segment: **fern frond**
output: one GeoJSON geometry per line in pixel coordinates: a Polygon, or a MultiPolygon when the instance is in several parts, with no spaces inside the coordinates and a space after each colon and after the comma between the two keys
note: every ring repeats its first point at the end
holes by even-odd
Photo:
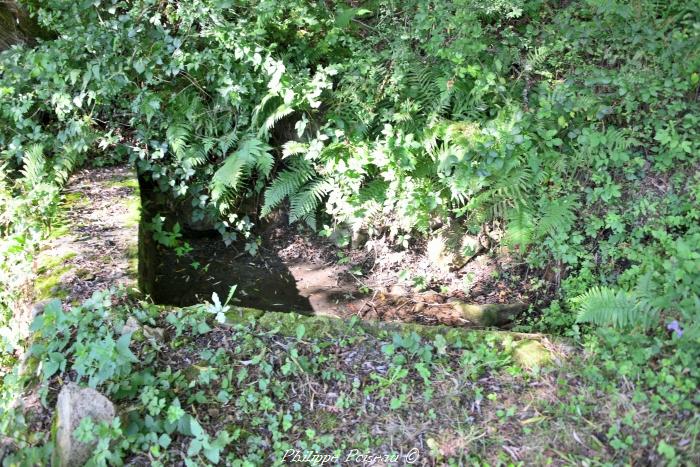
{"type": "Polygon", "coordinates": [[[332,190],[333,186],[328,180],[321,179],[310,183],[302,190],[290,196],[290,208],[289,219],[290,223],[304,219],[315,211],[325,195],[326,195],[332,190]]]}
{"type": "Polygon", "coordinates": [[[540,236],[557,232],[563,232],[568,230],[572,224],[574,220],[573,206],[570,200],[566,198],[561,198],[546,203],[541,216],[538,222],[537,229],[540,236]]]}
{"type": "Polygon", "coordinates": [[[519,248],[522,253],[533,240],[534,234],[534,223],[532,213],[524,208],[514,210],[511,214],[505,229],[505,234],[502,242],[506,245],[519,248]]]}
{"type": "Polygon", "coordinates": [[[295,193],[306,183],[314,177],[315,171],[307,161],[301,158],[296,158],[288,169],[280,172],[265,192],[264,200],[264,204],[261,212],[261,216],[265,217],[286,198],[295,193]]]}
{"type": "Polygon", "coordinates": [[[56,181],[60,185],[66,183],[70,175],[78,164],[80,159],[80,155],[77,151],[71,150],[66,150],[61,153],[54,164],[53,171],[56,181]]]}
{"type": "Polygon", "coordinates": [[[283,158],[289,157],[295,155],[302,154],[308,151],[309,147],[308,144],[295,141],[288,141],[283,145],[282,150],[283,158]]]}
{"type": "Polygon", "coordinates": [[[24,153],[22,159],[23,166],[20,172],[21,172],[26,182],[31,185],[41,183],[46,176],[46,160],[43,151],[43,146],[36,144],[29,147],[24,153]]]}
{"type": "Polygon", "coordinates": [[[262,137],[268,135],[270,130],[282,119],[287,116],[294,112],[294,109],[290,106],[286,104],[282,104],[270,114],[260,128],[258,132],[258,137],[262,137]]]}
{"type": "Polygon", "coordinates": [[[274,164],[274,157],[270,152],[266,151],[258,153],[255,159],[254,165],[259,174],[264,178],[268,178],[272,171],[274,164]]]}
{"type": "Polygon", "coordinates": [[[525,65],[526,68],[530,69],[526,71],[536,71],[539,67],[543,65],[547,58],[549,50],[546,46],[541,46],[528,53],[525,65]]]}
{"type": "Polygon", "coordinates": [[[183,159],[183,166],[187,168],[192,168],[203,165],[207,160],[207,155],[208,151],[205,145],[196,145],[189,148],[185,151],[185,155],[183,159]]]}
{"type": "Polygon", "coordinates": [[[227,133],[220,137],[218,143],[218,147],[221,155],[225,155],[229,152],[231,147],[238,141],[238,135],[235,130],[227,133]]]}
{"type": "Polygon", "coordinates": [[[601,325],[611,325],[618,328],[623,328],[638,325],[646,327],[652,322],[655,313],[652,309],[635,299],[634,295],[624,290],[607,287],[595,287],[575,298],[574,303],[578,304],[578,321],[601,325]]]}
{"type": "Polygon", "coordinates": [[[212,197],[217,202],[228,191],[236,192],[243,174],[255,167],[263,177],[268,177],[274,164],[274,160],[270,152],[270,146],[256,138],[248,138],[242,142],[236,152],[229,156],[221,167],[217,170],[212,179],[211,187],[212,197]]]}
{"type": "Polygon", "coordinates": [[[180,159],[184,158],[184,151],[187,145],[187,142],[190,136],[191,126],[185,123],[176,123],[169,126],[166,132],[167,141],[173,153],[180,159]]]}
{"type": "Polygon", "coordinates": [[[243,157],[236,157],[235,154],[228,158],[225,162],[217,171],[212,179],[211,188],[212,198],[217,202],[229,189],[237,192],[238,186],[244,168],[250,161],[243,157]]]}

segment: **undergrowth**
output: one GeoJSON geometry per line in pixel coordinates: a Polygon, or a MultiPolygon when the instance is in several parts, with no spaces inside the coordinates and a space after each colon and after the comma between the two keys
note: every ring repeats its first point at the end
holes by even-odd
{"type": "MultiPolygon", "coordinates": [[[[493,253],[511,256],[548,287],[551,303],[520,321],[518,330],[565,335],[577,349],[564,365],[532,374],[512,365],[507,354],[486,342],[460,349],[418,339],[373,341],[365,336],[286,337],[248,325],[225,328],[211,322],[199,308],[167,312],[150,306],[112,307],[106,294],[68,312],[53,304],[34,328],[39,334],[32,352],[45,405],[51,405],[61,382],[74,379],[98,388],[127,410],[112,427],[83,427],[82,434],[100,433],[96,462],[121,461],[262,464],[278,461],[284,450],[389,453],[416,445],[430,461],[454,463],[576,463],[588,458],[605,463],[698,463],[698,351],[700,340],[700,137],[700,5],[690,0],[581,1],[503,0],[321,2],[201,0],[26,1],[31,14],[49,34],[35,44],[20,44],[0,54],[0,323],[4,380],[0,423],[15,447],[11,463],[43,463],[51,453],[47,426],[30,427],[9,401],[26,385],[11,368],[16,352],[28,344],[15,338],[12,317],[32,276],[32,257],[41,242],[59,227],[61,187],[76,167],[127,161],[167,199],[172,210],[154,221],[187,211],[181,227],[209,219],[228,244],[243,238],[255,252],[255,225],[282,207],[292,220],[326,231],[342,228],[393,241],[399,249],[450,224],[487,237],[493,253]],[[128,313],[175,336],[166,342],[119,333],[128,313]]],[[[181,225],[170,218],[157,233],[177,245],[181,225]]]]}
{"type": "Polygon", "coordinates": [[[50,303],[32,328],[37,332],[24,374],[14,373],[6,382],[2,400],[3,432],[13,440],[14,453],[5,460],[5,465],[46,465],[52,452],[45,411],[35,410],[23,416],[11,405],[16,391],[30,382],[38,398],[51,407],[63,380],[73,380],[101,391],[122,408],[113,422],[99,425],[86,421],[77,429],[81,436],[99,440],[91,461],[95,465],[131,463],[202,465],[285,465],[306,456],[328,456],[327,464],[362,463],[362,456],[416,463],[533,465],[578,463],[586,459],[611,463],[651,462],[678,465],[698,460],[699,427],[696,352],[675,352],[679,339],[647,341],[611,334],[585,339],[590,356],[566,355],[570,360],[561,366],[523,370],[511,357],[515,342],[473,332],[447,340],[441,333],[427,339],[414,333],[369,334],[351,323],[340,333],[309,335],[301,322],[292,333],[280,333],[279,326],[262,327],[253,319],[243,323],[221,324],[214,314],[222,306],[204,305],[182,309],[162,308],[144,303],[113,306],[114,296],[100,292],[76,308],[64,309],[58,301],[50,303]],[[135,319],[139,326],[124,329],[127,318],[135,319]]]}
{"type": "Polygon", "coordinates": [[[56,36],[33,47],[19,46],[2,53],[0,153],[9,178],[36,176],[42,169],[60,181],[83,160],[98,164],[127,159],[169,199],[182,227],[209,219],[229,244],[242,236],[255,253],[254,224],[286,202],[290,221],[305,221],[314,227],[347,228],[404,244],[450,223],[490,235],[492,247],[506,248],[536,271],[550,271],[562,307],[585,322],[632,325],[637,319],[651,325],[680,319],[695,337],[700,285],[697,136],[700,59],[698,52],[698,3],[682,0],[663,3],[645,0],[565,3],[542,1],[365,2],[352,6],[339,2],[232,2],[227,0],[151,1],[100,1],[86,5],[56,0],[27,3],[37,22],[56,36]],[[620,311],[621,296],[633,303],[634,312],[620,311]]]}

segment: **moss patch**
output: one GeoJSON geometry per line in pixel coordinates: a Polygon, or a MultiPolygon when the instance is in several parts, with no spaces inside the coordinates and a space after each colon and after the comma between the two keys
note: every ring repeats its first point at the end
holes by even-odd
{"type": "Polygon", "coordinates": [[[528,368],[541,367],[550,363],[552,359],[552,355],[541,343],[534,340],[525,340],[516,344],[513,350],[513,359],[523,367],[528,368]]]}
{"type": "Polygon", "coordinates": [[[63,194],[63,199],[61,203],[61,209],[56,218],[49,233],[48,238],[49,240],[53,240],[65,237],[69,235],[71,231],[70,227],[65,215],[65,211],[70,209],[75,206],[84,206],[89,202],[88,198],[81,192],[72,192],[63,194]]]}
{"type": "Polygon", "coordinates": [[[73,266],[67,265],[65,266],[53,269],[47,273],[38,277],[35,282],[35,294],[37,298],[41,300],[49,298],[58,298],[63,299],[68,295],[68,291],[60,286],[62,276],[71,270],[73,266]]]}
{"type": "Polygon", "coordinates": [[[335,414],[327,412],[322,411],[314,412],[314,418],[313,425],[319,428],[320,432],[327,433],[332,431],[338,428],[341,424],[339,417],[335,414]]]}
{"type": "Polygon", "coordinates": [[[40,256],[39,263],[37,269],[37,275],[43,275],[52,270],[60,266],[64,265],[64,263],[75,257],[78,254],[74,252],[69,252],[62,256],[55,257],[51,257],[47,255],[40,256]]]}
{"type": "Polygon", "coordinates": [[[139,262],[138,254],[138,244],[133,244],[129,246],[127,253],[129,264],[128,273],[129,277],[135,280],[138,278],[138,260],[139,262]]]}
{"type": "Polygon", "coordinates": [[[113,180],[106,183],[110,187],[124,188],[128,188],[133,189],[138,191],[139,186],[138,181],[135,177],[122,178],[117,180],[113,180]]]}
{"type": "Polygon", "coordinates": [[[83,193],[79,192],[73,192],[64,194],[64,200],[62,204],[65,207],[69,208],[73,206],[82,205],[86,205],[89,201],[87,197],[83,193]]]}
{"type": "Polygon", "coordinates": [[[125,204],[127,208],[127,215],[125,221],[125,225],[129,227],[137,227],[139,223],[141,214],[140,209],[140,200],[138,196],[132,195],[125,200],[125,204]]]}
{"type": "Polygon", "coordinates": [[[75,252],[71,251],[59,256],[51,256],[45,252],[39,258],[39,262],[37,268],[37,277],[34,284],[35,297],[38,299],[55,298],[64,298],[68,295],[68,291],[60,287],[61,278],[66,273],[72,270],[73,266],[66,263],[78,254],[75,252]]]}
{"type": "Polygon", "coordinates": [[[53,240],[65,237],[70,234],[70,230],[64,219],[59,219],[52,227],[51,231],[47,238],[50,240],[53,240]]]}

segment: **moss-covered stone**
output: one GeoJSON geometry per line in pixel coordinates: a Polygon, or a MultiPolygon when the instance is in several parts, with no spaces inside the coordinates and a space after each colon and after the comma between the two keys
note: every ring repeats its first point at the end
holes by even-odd
{"type": "Polygon", "coordinates": [[[130,245],[127,252],[129,263],[128,275],[137,283],[138,277],[138,260],[139,262],[138,253],[138,243],[133,243],[135,244],[130,245]]]}
{"type": "Polygon", "coordinates": [[[522,303],[508,304],[467,304],[460,301],[454,301],[452,304],[453,308],[460,313],[462,317],[475,324],[482,326],[498,326],[506,324],[513,321],[521,313],[527,309],[527,305],[522,303]]]}
{"type": "Polygon", "coordinates": [[[76,256],[76,252],[70,251],[61,255],[52,256],[49,252],[44,252],[39,255],[37,267],[36,271],[37,275],[33,285],[34,296],[37,300],[41,300],[49,298],[64,298],[68,295],[68,291],[60,286],[64,275],[73,269],[72,265],[67,263],[76,256]]]}
{"type": "Polygon", "coordinates": [[[127,188],[131,190],[131,193],[127,196],[123,198],[123,202],[127,209],[127,215],[125,219],[125,226],[130,227],[137,227],[140,221],[141,215],[141,203],[138,179],[135,176],[108,182],[108,186],[122,188],[127,188]]]}
{"type": "Polygon", "coordinates": [[[414,333],[431,342],[437,335],[441,335],[448,344],[469,348],[487,341],[502,345],[505,351],[512,350],[516,362],[526,362],[529,368],[532,362],[538,362],[542,365],[548,362],[544,357],[551,356],[548,351],[529,335],[514,332],[481,330],[443,326],[428,326],[412,323],[394,323],[347,320],[325,316],[308,316],[295,313],[267,312],[251,308],[237,307],[227,313],[225,322],[230,325],[243,324],[252,324],[267,331],[272,331],[287,336],[296,336],[299,326],[304,325],[304,336],[323,337],[356,334],[367,334],[379,338],[387,338],[394,333],[405,335],[414,333]],[[535,348],[529,345],[521,349],[518,345],[520,341],[537,343],[544,351],[534,356],[535,348]],[[533,353],[532,360],[527,359],[533,353]]]}
{"type": "Polygon", "coordinates": [[[77,270],[76,269],[75,273],[77,277],[84,281],[91,281],[95,279],[96,278],[95,274],[91,271],[87,269],[82,268],[77,270]]]}
{"type": "Polygon", "coordinates": [[[140,219],[140,201],[138,196],[129,196],[124,202],[127,208],[128,213],[125,219],[125,226],[130,227],[137,227],[139,223],[140,219]]]}
{"type": "Polygon", "coordinates": [[[128,188],[136,190],[136,194],[138,194],[139,185],[138,180],[135,175],[134,177],[127,177],[114,180],[108,182],[108,186],[112,187],[123,188],[128,188]]]}
{"type": "Polygon", "coordinates": [[[65,194],[63,200],[62,206],[65,208],[69,208],[74,206],[85,205],[89,202],[88,198],[83,193],[79,192],[70,192],[65,194]]]}
{"type": "Polygon", "coordinates": [[[517,343],[513,349],[512,355],[514,360],[523,367],[527,368],[542,367],[552,362],[552,354],[538,341],[530,339],[527,339],[517,343]]]}

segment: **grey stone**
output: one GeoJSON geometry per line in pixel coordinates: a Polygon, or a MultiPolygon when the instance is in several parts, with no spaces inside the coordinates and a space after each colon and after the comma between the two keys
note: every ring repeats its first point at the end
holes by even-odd
{"type": "Polygon", "coordinates": [[[130,316],[126,321],[126,322],[122,329],[121,334],[123,335],[128,333],[132,333],[132,334],[136,332],[140,329],[140,324],[136,318],[132,316],[130,316]]]}
{"type": "Polygon", "coordinates": [[[104,396],[94,389],[81,387],[74,383],[67,383],[61,390],[58,396],[54,418],[55,427],[54,440],[55,450],[52,465],[59,467],[75,467],[82,466],[90,458],[97,443],[97,439],[87,443],[77,440],[74,435],[74,431],[86,417],[90,417],[95,424],[105,421],[110,423],[116,414],[113,404],[104,396]]]}
{"type": "Polygon", "coordinates": [[[351,245],[351,249],[359,249],[363,247],[367,242],[369,238],[368,231],[365,229],[352,230],[351,245]]]}

